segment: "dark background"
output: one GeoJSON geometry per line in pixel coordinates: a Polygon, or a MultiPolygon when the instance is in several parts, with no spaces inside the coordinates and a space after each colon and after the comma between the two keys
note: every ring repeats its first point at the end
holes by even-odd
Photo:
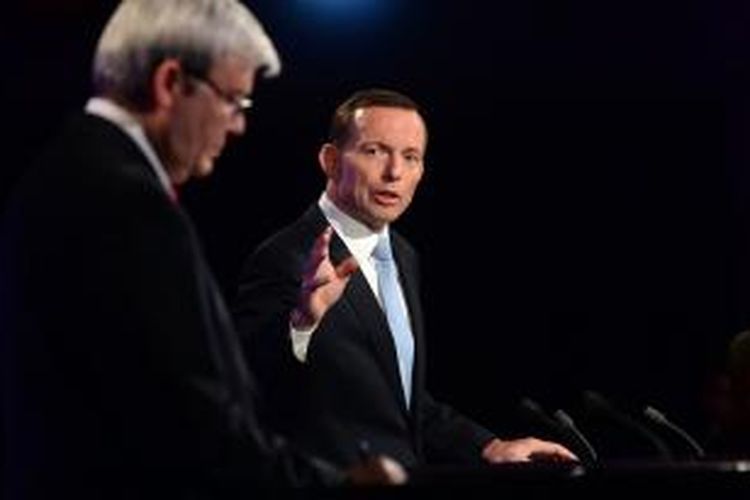
{"type": "MultiPolygon", "coordinates": [[[[582,389],[596,389],[629,408],[652,403],[702,438],[709,428],[704,406],[707,379],[719,368],[727,341],[750,321],[748,282],[750,173],[748,74],[750,7],[725,0],[681,1],[522,0],[487,2],[380,0],[262,0],[250,4],[276,42],[285,66],[280,79],[259,83],[247,134],[229,148],[212,178],[188,187],[183,197],[199,228],[210,260],[229,296],[244,253],[297,215],[318,196],[324,181],[315,159],[334,106],[356,88],[384,85],[410,94],[425,107],[430,134],[426,176],[412,208],[396,227],[421,250],[429,344],[429,384],[433,393],[500,431],[520,430],[511,416],[520,396],[533,396],[551,409],[560,406],[576,411],[582,389]]],[[[89,63],[99,31],[116,2],[99,0],[27,1],[5,19],[2,82],[6,148],[0,176],[1,197],[67,115],[83,106],[89,93],[89,63]]]]}

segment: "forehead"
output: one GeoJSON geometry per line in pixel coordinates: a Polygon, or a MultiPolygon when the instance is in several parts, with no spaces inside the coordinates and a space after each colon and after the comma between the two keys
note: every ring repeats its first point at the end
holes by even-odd
{"type": "Polygon", "coordinates": [[[417,111],[408,109],[390,107],[377,106],[356,109],[353,115],[353,126],[354,138],[359,141],[376,140],[397,144],[403,147],[412,147],[424,149],[426,145],[426,127],[424,121],[417,111]]]}

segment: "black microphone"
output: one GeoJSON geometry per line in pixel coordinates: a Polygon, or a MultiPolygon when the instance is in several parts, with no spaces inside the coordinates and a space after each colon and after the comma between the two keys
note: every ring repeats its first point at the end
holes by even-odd
{"type": "Polygon", "coordinates": [[[593,465],[599,460],[596,452],[589,442],[577,429],[573,429],[561,423],[558,418],[551,418],[542,408],[538,403],[529,398],[525,398],[520,401],[520,406],[526,416],[563,441],[568,442],[572,442],[574,450],[586,467],[593,465]]]}
{"type": "Polygon", "coordinates": [[[584,391],[583,396],[585,405],[590,412],[601,416],[612,422],[620,427],[630,431],[631,434],[638,436],[643,440],[649,443],[650,447],[657,452],[660,458],[667,460],[673,460],[673,454],[669,448],[662,439],[640,422],[626,414],[618,410],[601,395],[594,391],[584,391]]]}
{"type": "Polygon", "coordinates": [[[665,416],[665,414],[651,406],[646,406],[643,413],[648,419],[668,429],[680,438],[683,442],[687,444],[695,458],[704,458],[706,454],[704,450],[693,437],[682,428],[674,423],[665,416]]]}
{"type": "Polygon", "coordinates": [[[537,402],[529,398],[523,398],[520,403],[520,407],[525,416],[548,431],[560,438],[563,438],[565,434],[558,423],[552,418],[547,415],[547,414],[537,402]]]}
{"type": "Polygon", "coordinates": [[[575,424],[571,416],[561,409],[559,409],[553,414],[558,423],[570,433],[586,452],[586,460],[587,464],[595,464],[598,460],[598,456],[596,451],[590,442],[578,428],[575,424]]]}

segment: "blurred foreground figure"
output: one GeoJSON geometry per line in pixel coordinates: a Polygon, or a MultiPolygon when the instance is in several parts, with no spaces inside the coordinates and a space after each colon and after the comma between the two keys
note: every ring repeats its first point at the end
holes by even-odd
{"type": "Polygon", "coordinates": [[[95,95],[16,187],[4,217],[0,262],[0,323],[4,397],[6,498],[142,496],[145,492],[164,492],[164,498],[228,496],[261,487],[358,482],[404,482],[404,471],[393,461],[377,457],[346,473],[321,461],[295,452],[284,440],[265,432],[256,417],[255,383],[241,353],[238,337],[204,257],[192,222],[178,203],[177,188],[191,178],[210,174],[229,137],[243,134],[256,73],[276,74],[281,69],[277,53],[256,18],[237,0],[123,0],[101,34],[93,64],[95,95]]]}

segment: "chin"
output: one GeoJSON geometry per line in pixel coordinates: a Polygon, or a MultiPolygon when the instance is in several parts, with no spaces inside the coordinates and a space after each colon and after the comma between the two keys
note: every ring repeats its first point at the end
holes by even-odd
{"type": "Polygon", "coordinates": [[[213,160],[201,160],[196,166],[193,171],[194,177],[201,178],[209,176],[213,172],[214,168],[214,164],[213,160]]]}
{"type": "Polygon", "coordinates": [[[389,210],[378,214],[379,220],[384,224],[390,224],[396,221],[400,216],[404,212],[401,210],[389,210]]]}

